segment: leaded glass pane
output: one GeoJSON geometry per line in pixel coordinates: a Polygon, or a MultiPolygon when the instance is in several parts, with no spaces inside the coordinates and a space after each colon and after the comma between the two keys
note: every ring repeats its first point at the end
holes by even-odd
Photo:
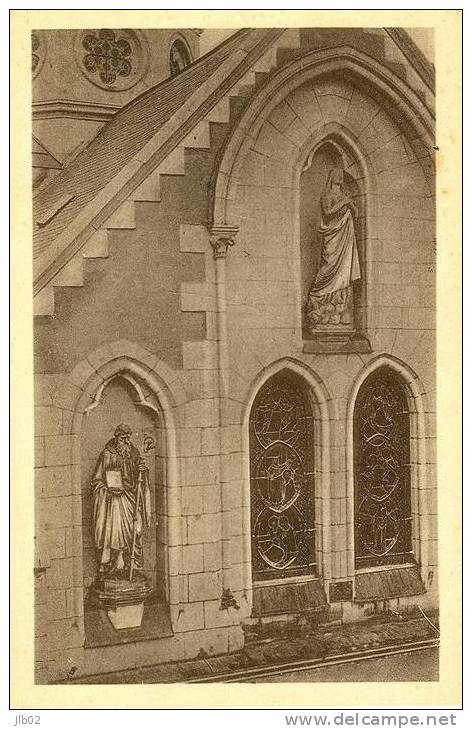
{"type": "Polygon", "coordinates": [[[314,478],[313,455],[314,444],[313,417],[303,383],[288,373],[282,373],[270,379],[260,390],[252,408],[250,420],[251,521],[253,574],[254,581],[265,579],[315,573],[314,478]]]}
{"type": "Polygon", "coordinates": [[[355,531],[355,558],[356,568],[412,562],[411,519],[410,454],[410,435],[408,406],[406,396],[394,373],[387,368],[381,368],[367,378],[360,389],[356,402],[354,416],[355,531]]]}

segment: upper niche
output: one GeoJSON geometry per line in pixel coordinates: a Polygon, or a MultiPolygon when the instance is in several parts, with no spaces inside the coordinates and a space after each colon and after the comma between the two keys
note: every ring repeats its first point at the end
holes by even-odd
{"type": "Polygon", "coordinates": [[[365,258],[365,235],[364,231],[365,211],[364,197],[355,178],[346,170],[350,160],[337,142],[326,140],[309,153],[302,170],[300,184],[300,228],[303,337],[311,343],[307,348],[319,351],[348,351],[359,347],[363,329],[363,301],[365,258]]]}
{"type": "Polygon", "coordinates": [[[173,42],[170,50],[169,61],[171,76],[175,76],[182,72],[191,62],[191,57],[188,48],[182,39],[178,39],[173,42]]]}

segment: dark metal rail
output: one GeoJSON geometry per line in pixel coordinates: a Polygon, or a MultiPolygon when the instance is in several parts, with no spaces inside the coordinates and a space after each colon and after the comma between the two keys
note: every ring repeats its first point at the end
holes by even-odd
{"type": "Polygon", "coordinates": [[[333,655],[323,659],[316,658],[274,665],[249,668],[192,679],[188,679],[185,683],[214,683],[219,682],[226,683],[255,680],[265,677],[292,672],[340,665],[372,659],[425,650],[439,647],[439,639],[434,638],[426,640],[406,643],[393,646],[389,646],[344,654],[333,655]]]}

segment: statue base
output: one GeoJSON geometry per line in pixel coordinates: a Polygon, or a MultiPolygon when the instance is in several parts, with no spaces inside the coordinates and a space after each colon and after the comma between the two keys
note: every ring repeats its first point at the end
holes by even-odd
{"type": "Polygon", "coordinates": [[[116,631],[126,629],[140,627],[143,617],[145,600],[152,593],[152,589],[148,584],[144,576],[140,576],[132,581],[126,579],[107,577],[100,579],[95,588],[95,592],[109,619],[116,631]]]}
{"type": "Polygon", "coordinates": [[[342,329],[336,330],[328,329],[312,329],[304,332],[303,352],[311,354],[338,354],[361,353],[371,353],[372,349],[369,340],[363,333],[350,329],[342,329]]]}

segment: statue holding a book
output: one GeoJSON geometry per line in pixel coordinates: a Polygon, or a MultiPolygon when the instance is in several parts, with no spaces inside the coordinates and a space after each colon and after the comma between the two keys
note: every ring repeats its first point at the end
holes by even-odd
{"type": "Polygon", "coordinates": [[[150,525],[151,509],[148,469],[139,451],[131,441],[131,428],[125,424],[121,424],[116,427],[113,438],[107,442],[98,459],[91,483],[94,502],[94,541],[98,551],[99,569],[100,574],[127,576],[132,579],[134,573],[143,569],[143,529],[150,525]]]}
{"type": "Polygon", "coordinates": [[[99,566],[94,592],[100,604],[105,610],[113,626],[117,631],[139,627],[143,619],[145,601],[153,591],[144,572],[143,531],[151,523],[151,502],[148,469],[139,451],[131,441],[132,428],[122,423],[115,428],[114,437],[108,441],[99,456],[91,482],[93,493],[93,531],[99,566]]]}

